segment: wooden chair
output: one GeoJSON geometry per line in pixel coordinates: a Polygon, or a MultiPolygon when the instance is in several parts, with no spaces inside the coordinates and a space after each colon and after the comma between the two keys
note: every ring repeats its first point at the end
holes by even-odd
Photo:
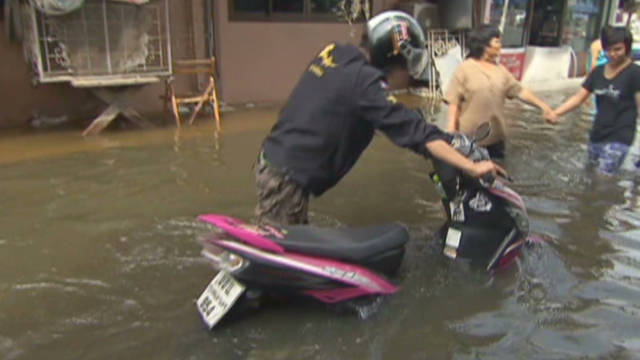
{"type": "Polygon", "coordinates": [[[215,57],[207,59],[183,60],[175,60],[172,62],[173,68],[173,76],[166,80],[165,101],[165,108],[166,110],[170,101],[171,105],[172,111],[177,127],[181,126],[182,119],[179,112],[179,105],[184,104],[195,103],[196,105],[188,121],[191,125],[205,103],[209,103],[212,107],[217,130],[220,130],[220,122],[219,107],[215,79],[215,57]],[[177,94],[174,87],[174,80],[176,75],[204,75],[208,76],[208,82],[206,88],[202,93],[188,94],[177,94]]]}

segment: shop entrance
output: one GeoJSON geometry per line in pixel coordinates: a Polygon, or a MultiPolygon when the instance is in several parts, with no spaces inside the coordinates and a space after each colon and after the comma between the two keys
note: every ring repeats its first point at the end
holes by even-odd
{"type": "Polygon", "coordinates": [[[546,46],[555,47],[560,45],[563,25],[563,15],[566,5],[566,1],[548,0],[538,0],[533,2],[531,29],[539,29],[539,31],[532,31],[530,35],[529,45],[540,46],[546,46]]]}

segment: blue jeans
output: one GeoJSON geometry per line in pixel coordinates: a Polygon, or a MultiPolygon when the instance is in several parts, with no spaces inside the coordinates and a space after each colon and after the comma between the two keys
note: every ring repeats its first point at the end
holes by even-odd
{"type": "Polygon", "coordinates": [[[590,143],[588,145],[588,157],[589,163],[596,167],[601,172],[608,175],[612,175],[618,171],[624,160],[629,150],[630,146],[622,143],[613,142],[613,143],[590,143]]]}

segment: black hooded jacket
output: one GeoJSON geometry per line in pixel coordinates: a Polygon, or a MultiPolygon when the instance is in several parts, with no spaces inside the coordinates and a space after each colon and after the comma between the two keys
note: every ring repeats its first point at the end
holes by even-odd
{"type": "Polygon", "coordinates": [[[408,109],[387,95],[385,78],[382,72],[368,63],[366,57],[355,45],[330,44],[313,60],[298,82],[282,111],[278,121],[264,141],[263,148],[267,161],[315,196],[319,196],[338,182],[353,166],[372,139],[375,129],[380,130],[396,144],[428,157],[429,153],[425,146],[426,142],[440,139],[448,141],[450,137],[435,126],[427,123],[419,112],[408,109]]]}

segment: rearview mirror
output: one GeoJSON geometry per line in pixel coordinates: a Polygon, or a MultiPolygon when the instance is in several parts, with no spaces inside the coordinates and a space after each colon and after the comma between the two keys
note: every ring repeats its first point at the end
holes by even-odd
{"type": "Polygon", "coordinates": [[[485,139],[489,136],[491,129],[490,123],[488,122],[484,122],[477,127],[473,134],[473,142],[477,142],[481,141],[485,139]]]}

